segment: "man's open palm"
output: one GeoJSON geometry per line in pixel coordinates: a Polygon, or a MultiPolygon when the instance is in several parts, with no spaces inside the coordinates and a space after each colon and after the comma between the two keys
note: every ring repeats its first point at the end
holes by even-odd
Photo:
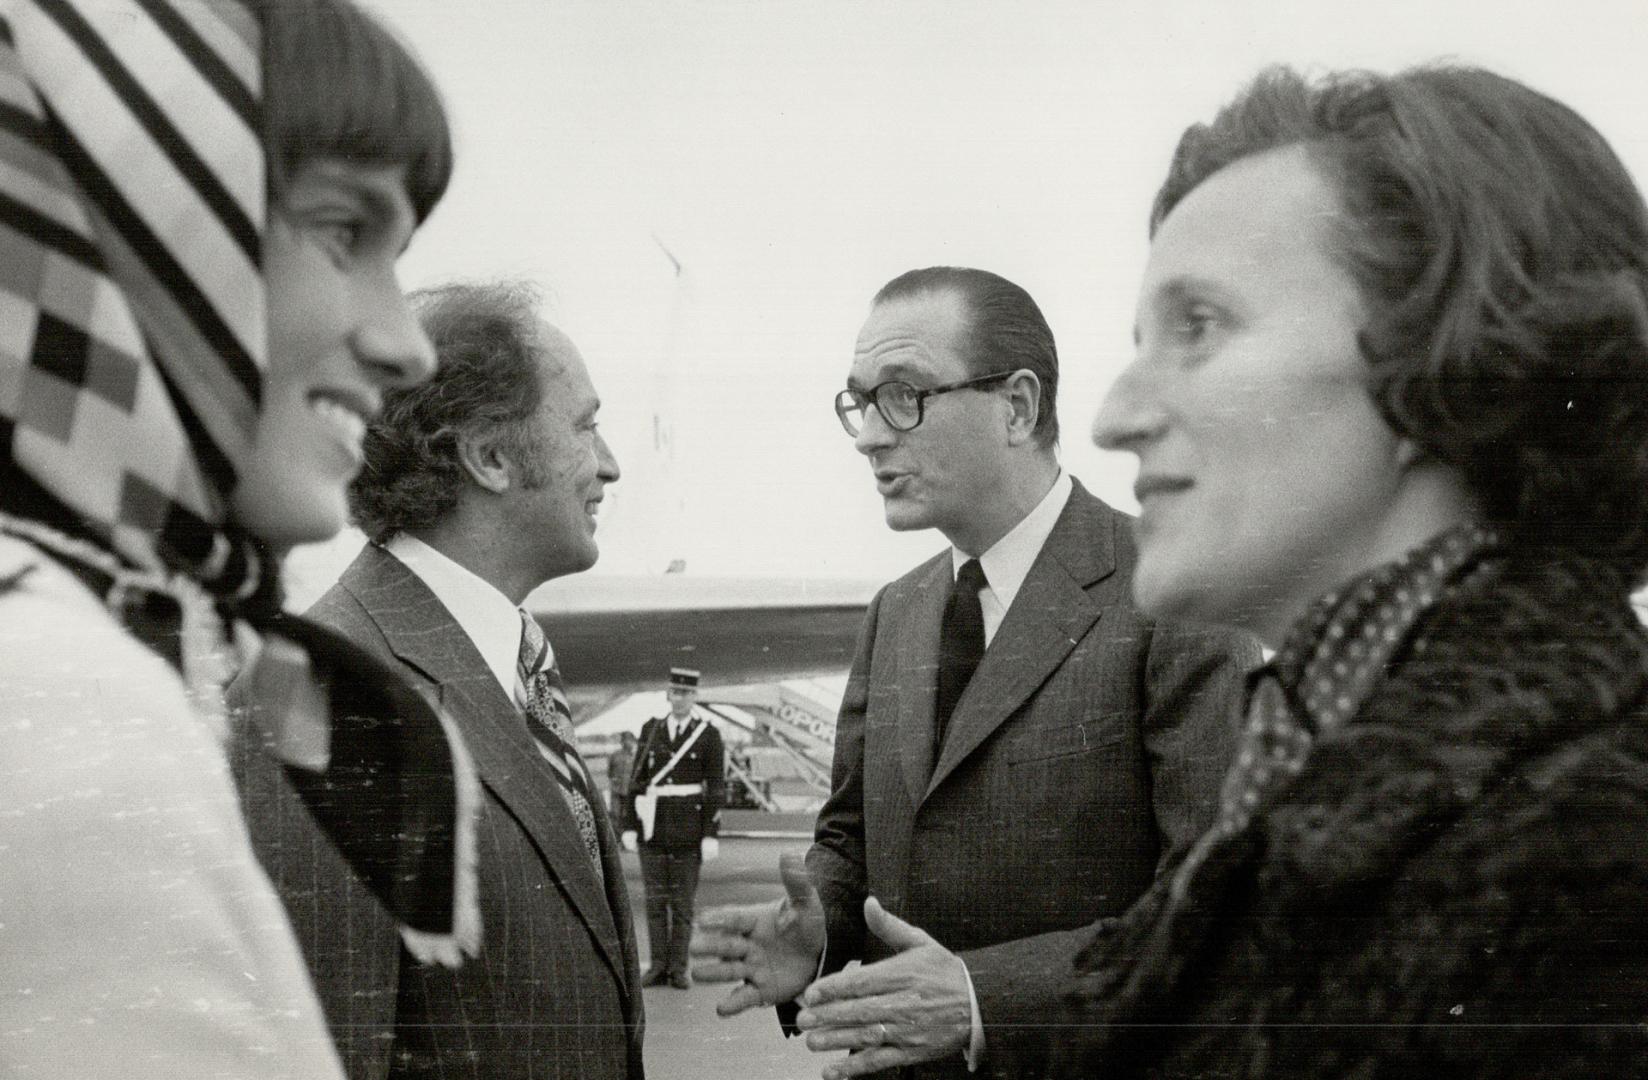
{"type": "Polygon", "coordinates": [[[719,1016],[730,1017],[758,1005],[774,1005],[793,1000],[814,980],[825,941],[825,915],[800,853],[787,853],[780,858],[780,873],[787,897],[769,904],[721,908],[704,913],[697,921],[691,945],[694,978],[706,982],[742,982],[715,1007],[719,1016]]]}

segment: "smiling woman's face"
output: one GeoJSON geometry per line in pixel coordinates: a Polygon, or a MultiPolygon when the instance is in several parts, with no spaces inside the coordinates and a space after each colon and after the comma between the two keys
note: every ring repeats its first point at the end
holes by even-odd
{"type": "Polygon", "coordinates": [[[434,372],[434,352],[409,307],[395,274],[395,264],[417,227],[400,166],[361,166],[323,160],[304,167],[288,185],[271,213],[263,250],[269,314],[269,364],[252,452],[230,501],[233,519],[279,550],[333,536],[347,521],[346,487],[362,464],[361,441],[367,420],[377,413],[383,389],[422,382],[434,372]]]}
{"type": "Polygon", "coordinates": [[[1366,314],[1358,287],[1335,253],[1339,199],[1297,146],[1243,159],[1214,174],[1180,202],[1157,230],[1137,307],[1137,358],[1113,386],[1094,424],[1095,442],[1139,456],[1139,556],[1133,590],[1144,610],[1243,626],[1272,642],[1305,604],[1343,580],[1406,549],[1398,500],[1404,477],[1405,445],[1381,418],[1367,388],[1368,367],[1355,341],[1366,314]]]}

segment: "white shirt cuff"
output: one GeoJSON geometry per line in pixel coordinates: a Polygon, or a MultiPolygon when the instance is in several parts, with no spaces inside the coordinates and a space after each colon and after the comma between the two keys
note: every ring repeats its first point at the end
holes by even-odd
{"type": "Polygon", "coordinates": [[[971,977],[963,960],[964,973],[967,982],[971,1019],[971,1036],[964,1055],[969,1072],[976,1072],[985,1048],[985,1039],[981,1013],[971,977]]]}

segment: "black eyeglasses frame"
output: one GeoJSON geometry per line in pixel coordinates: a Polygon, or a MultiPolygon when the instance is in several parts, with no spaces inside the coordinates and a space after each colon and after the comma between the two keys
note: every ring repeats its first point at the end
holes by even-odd
{"type": "Polygon", "coordinates": [[[890,429],[902,433],[914,430],[921,425],[925,417],[925,403],[928,398],[958,390],[976,388],[990,382],[1002,380],[1017,374],[1020,368],[983,375],[952,383],[928,388],[917,387],[901,379],[886,380],[864,392],[849,387],[836,394],[834,406],[838,419],[849,436],[855,438],[862,432],[862,426],[855,430],[848,418],[848,412],[855,408],[862,414],[873,406],[890,429]],[[880,409],[877,399],[884,388],[895,385],[904,387],[912,393],[915,403],[915,420],[907,426],[901,426],[880,409]]]}

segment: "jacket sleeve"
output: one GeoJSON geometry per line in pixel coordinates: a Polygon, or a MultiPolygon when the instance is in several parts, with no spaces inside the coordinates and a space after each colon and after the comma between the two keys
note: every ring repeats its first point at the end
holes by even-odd
{"type": "Polygon", "coordinates": [[[1155,624],[1145,656],[1145,706],[1140,725],[1151,782],[1151,801],[1161,846],[1159,869],[1174,851],[1196,839],[1215,819],[1223,777],[1234,755],[1246,675],[1261,664],[1259,644],[1251,637],[1222,629],[1164,622],[1155,624]]]}
{"type": "MultiPolygon", "coordinates": [[[[838,718],[834,747],[831,793],[817,818],[814,843],[805,859],[814,886],[818,889],[826,916],[826,945],[820,973],[836,972],[861,955],[866,930],[863,918],[863,902],[867,894],[864,846],[863,751],[871,663],[878,612],[886,591],[885,586],[870,603],[860,634],[838,718]]],[[[799,1033],[793,1022],[800,1009],[793,1003],[781,1003],[776,1010],[786,1036],[799,1033]]]]}
{"type": "Polygon", "coordinates": [[[815,841],[807,856],[807,867],[825,908],[827,933],[823,972],[832,972],[861,957],[866,930],[863,918],[863,904],[868,892],[864,836],[865,818],[863,796],[865,728],[871,669],[879,608],[886,592],[885,588],[871,601],[859,639],[837,721],[832,770],[831,794],[820,811],[815,828],[815,841]]]}
{"type": "Polygon", "coordinates": [[[1052,1047],[1066,1021],[1066,993],[1074,987],[1076,954],[1117,919],[1106,917],[1088,926],[1046,933],[960,953],[974,987],[984,1031],[984,1052],[979,1073],[981,1077],[1041,1076],[1047,1074],[1052,1047]]]}
{"type": "Polygon", "coordinates": [[[701,835],[705,837],[718,837],[721,811],[725,802],[725,777],[726,771],[724,742],[717,728],[706,720],[706,730],[703,738],[705,746],[703,782],[704,792],[702,804],[701,835]]]}

